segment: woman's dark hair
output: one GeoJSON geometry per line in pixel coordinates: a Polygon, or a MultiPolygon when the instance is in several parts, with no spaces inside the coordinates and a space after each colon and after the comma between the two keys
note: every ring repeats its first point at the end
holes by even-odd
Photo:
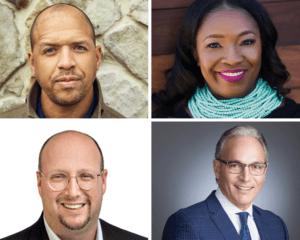
{"type": "Polygon", "coordinates": [[[166,89],[152,95],[152,102],[154,110],[153,115],[154,117],[159,115],[164,117],[173,116],[175,112],[182,108],[194,94],[198,86],[201,88],[205,85],[205,80],[202,75],[201,71],[194,57],[193,52],[196,48],[196,41],[198,30],[206,16],[214,10],[221,8],[225,4],[230,7],[236,9],[242,9],[248,12],[255,20],[259,26],[262,45],[262,64],[259,75],[263,80],[268,82],[271,87],[277,91],[277,95],[281,94],[284,95],[290,91],[282,87],[290,76],[286,69],[285,65],[281,61],[275,48],[278,36],[276,29],[266,10],[260,3],[255,0],[196,0],[188,9],[181,23],[178,34],[178,41],[176,47],[175,62],[173,68],[165,72],[167,79],[166,89]]]}

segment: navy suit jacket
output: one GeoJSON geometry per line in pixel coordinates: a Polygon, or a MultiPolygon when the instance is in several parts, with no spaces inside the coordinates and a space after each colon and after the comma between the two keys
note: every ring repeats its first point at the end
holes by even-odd
{"type": "MultiPolygon", "coordinates": [[[[43,213],[38,221],[34,224],[28,228],[20,232],[4,238],[1,240],[49,240],[44,223],[43,217],[43,213]]],[[[127,231],[114,226],[108,223],[101,219],[98,220],[100,220],[101,228],[102,228],[103,240],[146,240],[148,239],[143,237],[127,231]]]]}
{"type": "MultiPolygon", "coordinates": [[[[178,211],[169,217],[165,226],[162,239],[165,240],[231,240],[240,240],[239,236],[234,226],[215,195],[215,191],[213,191],[208,198],[204,201],[178,211]]],[[[285,224],[280,217],[269,211],[263,210],[253,205],[253,214],[254,220],[258,229],[261,240],[288,240],[289,238],[287,229],[285,224]]]]}

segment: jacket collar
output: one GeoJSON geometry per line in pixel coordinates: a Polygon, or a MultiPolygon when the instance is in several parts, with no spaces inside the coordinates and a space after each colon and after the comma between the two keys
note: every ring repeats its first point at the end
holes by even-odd
{"type": "Polygon", "coordinates": [[[273,238],[272,236],[273,230],[269,225],[267,220],[262,216],[261,212],[258,207],[254,206],[253,207],[253,214],[254,220],[256,224],[257,228],[258,229],[261,240],[270,239],[276,239],[276,234],[273,238]],[[265,234],[267,231],[268,235],[268,236],[265,234]]]}
{"type": "MultiPolygon", "coordinates": [[[[216,225],[226,240],[239,240],[239,237],[231,221],[218,200],[215,195],[216,190],[215,192],[214,190],[206,200],[208,207],[209,211],[213,213],[211,217],[212,220],[216,225]]],[[[269,235],[273,233],[273,230],[266,219],[263,217],[261,213],[262,213],[260,209],[254,205],[253,206],[253,214],[254,220],[259,232],[260,238],[261,240],[270,239],[276,239],[276,235],[272,237],[272,236],[269,235]],[[265,234],[268,233],[268,235],[265,234]]]]}
{"type": "Polygon", "coordinates": [[[40,217],[36,223],[32,226],[32,231],[30,233],[30,237],[27,239],[34,240],[38,240],[42,239],[45,240],[49,240],[48,234],[47,234],[43,219],[43,212],[40,217]]]}
{"type": "MultiPolygon", "coordinates": [[[[36,111],[37,107],[38,95],[41,90],[41,88],[36,79],[31,88],[28,96],[26,101],[28,118],[29,117],[36,118],[38,118],[36,111]]],[[[97,97],[97,105],[91,118],[101,118],[102,115],[104,111],[104,109],[103,109],[105,105],[103,101],[103,97],[100,84],[96,77],[96,79],[93,84],[94,90],[94,92],[97,97]]]]}
{"type": "Polygon", "coordinates": [[[240,239],[238,235],[234,226],[218,200],[215,195],[216,190],[215,192],[214,190],[206,200],[205,200],[208,206],[208,210],[212,213],[211,218],[211,219],[215,224],[223,236],[225,240],[238,240],[240,239]]]}

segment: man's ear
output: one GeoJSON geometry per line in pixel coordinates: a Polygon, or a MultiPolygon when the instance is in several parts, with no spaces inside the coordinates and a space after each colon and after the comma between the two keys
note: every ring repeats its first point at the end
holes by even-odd
{"type": "Polygon", "coordinates": [[[102,191],[103,189],[103,196],[105,194],[107,185],[107,177],[108,173],[107,169],[104,169],[103,171],[102,178],[103,184],[102,189],[103,187],[102,191]]]}
{"type": "Polygon", "coordinates": [[[101,60],[102,50],[100,45],[96,47],[96,55],[97,65],[97,69],[98,71],[101,63],[101,60]]]}
{"type": "Polygon", "coordinates": [[[34,60],[33,56],[33,52],[32,51],[28,51],[28,57],[30,68],[31,70],[33,75],[36,76],[35,73],[34,60]]]}
{"type": "Polygon", "coordinates": [[[37,185],[39,193],[40,197],[41,195],[41,173],[38,171],[36,171],[37,181],[37,185]]]}
{"type": "Polygon", "coordinates": [[[267,161],[266,165],[267,165],[265,170],[265,174],[266,174],[268,167],[269,163],[267,161]]]}
{"type": "Polygon", "coordinates": [[[216,179],[219,179],[220,171],[220,162],[218,160],[214,159],[213,162],[213,166],[216,179]]]}

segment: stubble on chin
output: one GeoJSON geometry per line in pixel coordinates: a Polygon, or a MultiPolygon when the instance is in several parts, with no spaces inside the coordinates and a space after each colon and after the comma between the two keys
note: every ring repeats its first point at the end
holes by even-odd
{"type": "Polygon", "coordinates": [[[91,205],[90,200],[87,205],[88,205],[88,214],[82,223],[73,224],[67,221],[63,215],[61,214],[58,215],[59,220],[62,225],[71,230],[80,230],[84,228],[87,225],[91,219],[91,205]]]}
{"type": "MultiPolygon", "coordinates": [[[[51,101],[57,105],[64,107],[70,107],[75,105],[82,101],[85,97],[87,92],[86,87],[84,80],[85,75],[78,75],[79,81],[82,83],[80,85],[74,88],[70,87],[70,88],[61,89],[57,89],[55,85],[56,83],[56,78],[60,77],[58,76],[55,77],[50,80],[50,85],[47,89],[43,89],[44,92],[51,101]]],[[[41,86],[38,76],[36,76],[36,79],[38,82],[41,86]]]]}
{"type": "MultiPolygon", "coordinates": [[[[66,91],[65,95],[67,95],[67,96],[59,96],[59,94],[52,93],[48,95],[48,98],[57,105],[65,107],[69,107],[75,105],[83,100],[85,96],[83,94],[81,90],[80,89],[79,93],[74,96],[68,96],[67,92],[71,92],[69,94],[72,94],[71,91],[65,90],[66,91]]],[[[71,90],[74,91],[76,90],[71,90]]]]}
{"type": "Polygon", "coordinates": [[[85,90],[84,90],[86,87],[82,79],[80,80],[81,84],[75,88],[55,89],[55,83],[50,87],[52,88],[49,93],[48,98],[57,105],[65,107],[69,107],[77,104],[83,100],[85,96],[85,90]]]}

